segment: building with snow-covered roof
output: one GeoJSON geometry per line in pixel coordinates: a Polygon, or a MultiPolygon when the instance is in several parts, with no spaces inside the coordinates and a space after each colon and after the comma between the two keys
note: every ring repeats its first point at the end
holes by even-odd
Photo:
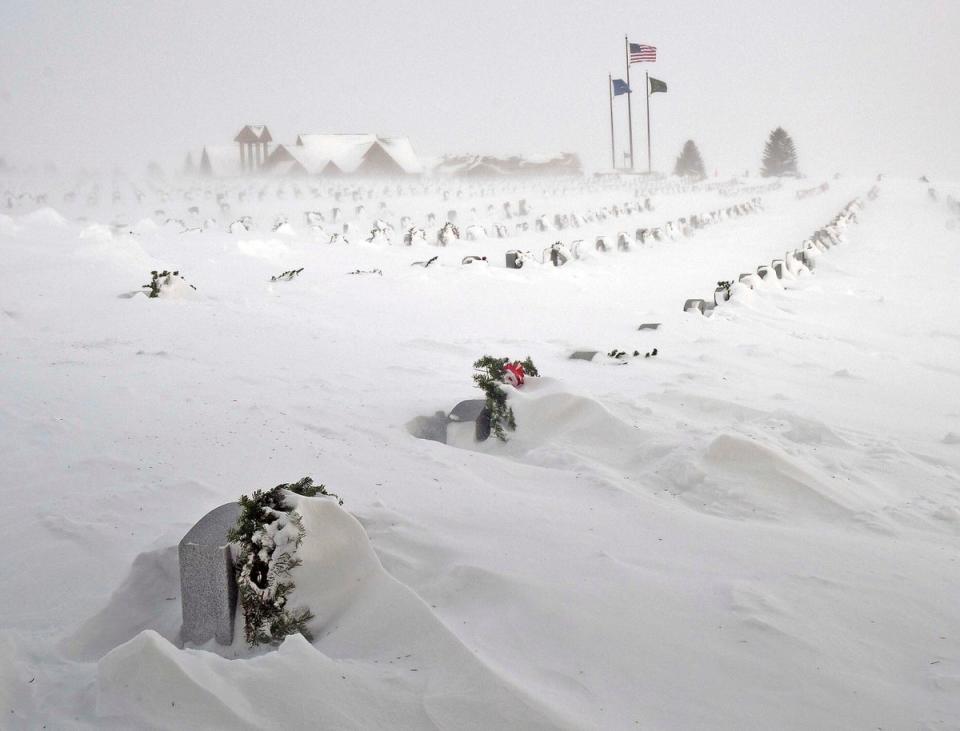
{"type": "Polygon", "coordinates": [[[263,167],[264,172],[283,177],[292,176],[338,175],[342,173],[336,163],[324,156],[319,151],[302,146],[283,144],[279,144],[270,155],[263,167]]]}
{"type": "Polygon", "coordinates": [[[423,166],[407,137],[382,137],[371,134],[315,134],[301,133],[297,138],[295,146],[311,152],[318,159],[324,159],[332,162],[341,174],[359,176],[397,176],[418,175],[423,172],[423,166]]]}
{"type": "Polygon", "coordinates": [[[280,176],[361,176],[394,177],[418,175],[424,173],[424,164],[416,154],[409,139],[405,137],[387,137],[371,134],[299,134],[294,144],[278,144],[271,151],[269,144],[273,139],[266,125],[245,125],[233,139],[239,146],[239,156],[236,147],[204,146],[199,168],[200,174],[216,177],[231,177],[257,172],[280,176]]]}
{"type": "Polygon", "coordinates": [[[266,125],[245,125],[235,137],[234,141],[238,143],[240,148],[240,162],[242,170],[255,170],[260,168],[266,160],[269,154],[269,144],[273,139],[266,125]]]}

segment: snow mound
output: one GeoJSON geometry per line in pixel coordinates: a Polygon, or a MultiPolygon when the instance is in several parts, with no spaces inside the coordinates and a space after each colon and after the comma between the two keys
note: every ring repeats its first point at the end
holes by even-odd
{"type": "Polygon", "coordinates": [[[49,207],[45,207],[36,210],[21,217],[20,221],[25,225],[38,228],[45,227],[51,227],[62,228],[68,226],[68,221],[58,212],[54,209],[49,207]]]}
{"type": "Polygon", "coordinates": [[[99,242],[111,241],[113,238],[113,233],[110,227],[104,224],[95,223],[85,226],[80,232],[78,237],[82,240],[87,240],[99,242]]]}
{"type": "Polygon", "coordinates": [[[577,471],[590,469],[620,474],[641,472],[648,462],[661,456],[668,448],[654,431],[628,422],[591,397],[569,392],[556,378],[529,379],[522,390],[507,389],[509,403],[515,414],[518,430],[507,433],[508,442],[502,443],[493,438],[479,443],[474,440],[473,424],[449,424],[447,442],[451,446],[505,456],[542,467],[577,471]]]}
{"type": "Polygon", "coordinates": [[[572,727],[572,723],[523,693],[483,663],[442,624],[420,598],[384,570],[360,524],[333,501],[323,498],[300,498],[295,500],[307,534],[298,554],[304,563],[293,571],[296,588],[290,606],[309,606],[316,616],[311,626],[315,639],[313,645],[299,635],[287,637],[276,651],[233,661],[204,650],[181,650],[154,630],[146,629],[102,658],[98,665],[98,714],[119,718],[131,727],[184,728],[275,728],[304,729],[433,728],[466,729],[514,728],[539,729],[572,727]]]}
{"type": "Polygon", "coordinates": [[[262,259],[274,262],[278,262],[284,259],[290,252],[290,247],[285,243],[278,239],[241,239],[236,242],[237,251],[242,254],[249,257],[262,259]]]}
{"type": "Polygon", "coordinates": [[[136,235],[149,235],[156,234],[162,230],[151,218],[142,218],[133,225],[131,229],[136,235]]]}
{"type": "MultiPolygon", "coordinates": [[[[729,518],[793,522],[802,519],[828,520],[858,520],[869,507],[857,493],[846,493],[830,485],[829,477],[822,475],[815,462],[805,465],[774,442],[767,444],[732,433],[720,432],[690,440],[690,436],[664,428],[663,418],[646,414],[632,423],[592,398],[563,391],[560,383],[550,378],[530,379],[522,391],[508,390],[508,398],[517,420],[517,431],[509,432],[506,444],[493,439],[476,443],[473,424],[450,423],[447,433],[448,445],[514,459],[528,464],[615,479],[627,477],[637,489],[652,494],[664,488],[697,511],[729,518]]],[[[790,431],[783,435],[787,442],[843,444],[841,439],[816,422],[790,419],[790,431]]]]}
{"type": "Polygon", "coordinates": [[[850,518],[854,512],[838,490],[833,489],[810,469],[805,469],[778,446],[761,442],[734,434],[721,434],[711,440],[704,452],[699,465],[706,478],[696,486],[681,495],[690,504],[707,512],[736,518],[745,517],[793,521],[804,518],[810,519],[833,520],[850,518]]]}
{"type": "Polygon", "coordinates": [[[171,641],[178,641],[181,619],[179,593],[179,572],[176,545],[143,553],[137,556],[126,579],[114,592],[106,607],[81,625],[79,629],[61,642],[60,649],[70,660],[95,661],[120,644],[125,642],[147,629],[157,630],[165,638],[171,641]]]}
{"type": "Polygon", "coordinates": [[[15,223],[12,217],[4,214],[0,214],[0,235],[7,236],[15,236],[21,229],[21,227],[15,223]]]}
{"type": "Polygon", "coordinates": [[[199,295],[197,290],[181,276],[172,276],[168,284],[164,284],[160,290],[158,297],[169,299],[199,299],[199,295]]]}

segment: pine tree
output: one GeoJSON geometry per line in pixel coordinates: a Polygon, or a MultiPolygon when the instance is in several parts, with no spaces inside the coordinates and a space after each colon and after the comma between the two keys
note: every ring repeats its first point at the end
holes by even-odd
{"type": "Polygon", "coordinates": [[[782,127],[778,128],[771,132],[764,151],[762,174],[764,177],[794,175],[798,175],[796,152],[793,140],[790,136],[782,127]]]}
{"type": "Polygon", "coordinates": [[[688,140],[685,144],[680,155],[676,160],[674,171],[674,175],[682,177],[694,177],[700,179],[706,177],[704,164],[699,151],[693,140],[688,140]]]}

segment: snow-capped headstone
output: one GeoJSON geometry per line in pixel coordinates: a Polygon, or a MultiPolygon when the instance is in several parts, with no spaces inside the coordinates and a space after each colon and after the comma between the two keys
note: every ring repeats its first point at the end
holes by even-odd
{"type": "Polygon", "coordinates": [[[491,428],[490,419],[490,412],[484,399],[472,399],[458,403],[450,413],[448,419],[452,422],[466,422],[473,421],[475,425],[475,437],[477,441],[484,441],[489,437],[491,428]]]}
{"type": "Polygon", "coordinates": [[[233,502],[221,506],[209,512],[192,527],[180,542],[178,548],[181,592],[182,620],[181,636],[183,641],[201,644],[213,639],[222,645],[230,645],[233,640],[234,615],[237,603],[237,586],[227,532],[235,525],[240,514],[240,504],[233,502]]]}

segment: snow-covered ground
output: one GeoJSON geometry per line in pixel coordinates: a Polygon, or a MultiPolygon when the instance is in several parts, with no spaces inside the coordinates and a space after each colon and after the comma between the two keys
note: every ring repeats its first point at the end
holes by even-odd
{"type": "Polygon", "coordinates": [[[875,181],[840,178],[824,193],[799,200],[794,193],[822,181],[801,181],[758,192],[766,180],[692,189],[643,189],[621,182],[430,186],[416,190],[379,187],[358,194],[268,186],[143,187],[142,197],[99,195],[4,196],[0,227],[0,547],[4,556],[0,597],[0,729],[38,728],[871,729],[960,729],[960,236],[945,198],[960,186],[938,186],[938,201],[917,181],[883,180],[876,201],[865,198],[875,181]],[[177,542],[201,515],[227,500],[308,474],[346,501],[304,500],[304,565],[295,570],[298,598],[315,612],[313,644],[296,635],[274,651],[181,647],[177,542]],[[519,426],[507,442],[441,444],[412,436],[412,421],[474,396],[471,364],[483,354],[533,359],[543,374],[511,397],[519,426]],[[856,196],[865,207],[841,244],[820,255],[814,274],[742,289],[709,317],[682,312],[683,302],[798,247],[856,196]],[[764,208],[678,237],[600,254],[592,240],[744,203],[757,195],[764,208]],[[541,250],[583,238],[582,257],[564,266],[503,267],[506,249],[541,250]],[[535,218],[641,204],[648,196],[655,210],[588,221],[576,230],[535,232],[535,218]],[[484,224],[491,238],[431,246],[452,208],[461,227],[484,224]],[[162,269],[177,270],[189,283],[158,299],[129,295],[162,269]],[[574,349],[650,351],[653,358],[569,360],[574,349]],[[377,217],[395,226],[394,243],[363,241],[377,217]],[[427,230],[428,243],[403,246],[402,216],[427,230]],[[503,201],[531,205],[528,217],[505,219],[503,201]],[[347,242],[328,243],[346,220],[355,224],[347,242]],[[252,231],[226,232],[228,223],[251,215],[252,231]],[[324,213],[323,231],[308,225],[304,211],[324,213]],[[510,238],[492,239],[495,223],[509,226],[510,238]],[[460,264],[466,255],[489,256],[488,263],[460,264]],[[292,282],[270,277],[302,267],[292,282]]]}

